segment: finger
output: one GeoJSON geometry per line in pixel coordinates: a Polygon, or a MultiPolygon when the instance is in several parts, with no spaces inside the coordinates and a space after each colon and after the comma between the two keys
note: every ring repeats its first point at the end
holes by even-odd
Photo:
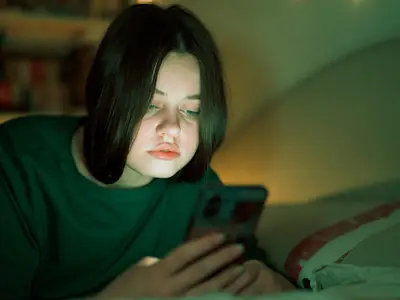
{"type": "Polygon", "coordinates": [[[242,274],[244,270],[243,266],[233,266],[224,271],[207,281],[203,283],[196,286],[188,291],[184,296],[195,296],[202,295],[206,293],[217,292],[221,291],[227,286],[233,282],[242,274]]]}
{"type": "Polygon", "coordinates": [[[224,292],[231,294],[237,295],[238,294],[242,295],[243,290],[251,291],[257,279],[258,278],[251,273],[245,270],[239,277],[228,286],[224,288],[224,292]]]}
{"type": "Polygon", "coordinates": [[[179,286],[184,287],[191,287],[205,280],[209,277],[213,275],[218,271],[222,269],[239,257],[243,252],[243,247],[240,245],[231,245],[222,248],[200,259],[177,274],[173,281],[179,286]]]}
{"type": "Polygon", "coordinates": [[[225,240],[225,236],[222,234],[213,234],[186,243],[175,250],[163,260],[160,263],[162,264],[161,269],[166,271],[167,274],[173,274],[178,272],[184,268],[184,267],[221,246],[225,240]]]}

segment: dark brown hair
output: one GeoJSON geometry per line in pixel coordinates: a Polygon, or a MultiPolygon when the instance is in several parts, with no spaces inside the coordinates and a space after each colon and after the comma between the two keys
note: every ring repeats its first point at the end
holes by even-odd
{"type": "Polygon", "coordinates": [[[180,6],[176,5],[165,8],[149,4],[137,4],[126,9],[112,22],[99,46],[87,80],[86,90],[87,116],[84,132],[84,155],[88,169],[94,178],[106,184],[114,183],[121,177],[137,128],[148,109],[154,92],[158,72],[162,62],[168,53],[172,51],[192,54],[199,62],[201,82],[201,110],[199,118],[200,140],[198,149],[194,157],[177,175],[177,179],[184,181],[197,181],[209,166],[212,156],[223,140],[226,131],[227,113],[222,67],[218,50],[209,32],[193,14],[180,6]]]}

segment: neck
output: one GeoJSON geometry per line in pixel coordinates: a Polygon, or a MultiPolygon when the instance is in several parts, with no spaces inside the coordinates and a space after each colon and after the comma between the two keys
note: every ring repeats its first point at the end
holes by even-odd
{"type": "Polygon", "coordinates": [[[92,176],[86,166],[84,157],[83,152],[83,140],[84,132],[83,127],[80,127],[75,134],[72,141],[72,154],[77,168],[80,173],[85,177],[99,185],[104,187],[113,188],[134,188],[144,186],[150,183],[154,179],[150,177],[144,176],[132,168],[127,165],[125,167],[122,175],[118,181],[112,184],[107,185],[99,181],[92,176]]]}

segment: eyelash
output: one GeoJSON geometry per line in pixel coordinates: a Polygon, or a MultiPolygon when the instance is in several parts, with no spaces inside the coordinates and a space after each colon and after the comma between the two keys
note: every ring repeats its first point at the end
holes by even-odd
{"type": "MultiPolygon", "coordinates": [[[[182,112],[191,117],[198,117],[200,115],[200,111],[184,110],[179,110],[182,112]]],[[[151,112],[157,110],[161,109],[157,106],[153,104],[150,104],[149,109],[148,107],[148,112],[151,112]]]]}
{"type": "Polygon", "coordinates": [[[158,109],[160,108],[153,104],[150,104],[148,110],[149,111],[156,110],[154,109],[158,109]]]}

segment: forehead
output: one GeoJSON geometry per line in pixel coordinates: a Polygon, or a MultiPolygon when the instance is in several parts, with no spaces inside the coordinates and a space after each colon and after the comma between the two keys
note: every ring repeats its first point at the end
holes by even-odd
{"type": "Polygon", "coordinates": [[[180,97],[185,97],[188,95],[198,94],[200,91],[200,74],[198,62],[196,58],[189,54],[183,54],[171,52],[165,58],[160,68],[157,78],[156,89],[168,95],[180,97]]]}

